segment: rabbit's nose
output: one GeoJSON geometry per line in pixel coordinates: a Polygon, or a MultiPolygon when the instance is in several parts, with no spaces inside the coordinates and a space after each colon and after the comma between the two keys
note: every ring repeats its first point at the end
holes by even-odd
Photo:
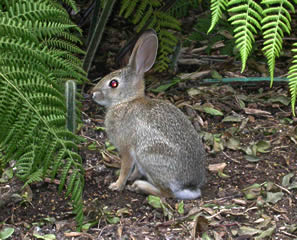
{"type": "Polygon", "coordinates": [[[100,100],[104,98],[103,95],[102,91],[98,90],[100,91],[96,91],[92,93],[92,99],[96,101],[96,100],[100,100]]]}
{"type": "Polygon", "coordinates": [[[95,99],[97,94],[98,94],[98,92],[94,92],[93,91],[92,96],[93,101],[95,99]]]}

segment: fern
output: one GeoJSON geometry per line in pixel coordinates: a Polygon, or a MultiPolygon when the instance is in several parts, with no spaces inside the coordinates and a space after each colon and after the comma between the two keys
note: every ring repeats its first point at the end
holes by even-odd
{"type": "Polygon", "coordinates": [[[159,47],[158,64],[154,66],[156,70],[161,72],[168,68],[168,64],[170,60],[168,56],[173,52],[175,47],[178,40],[174,34],[171,30],[176,30],[180,31],[180,24],[178,20],[174,17],[167,13],[158,10],[159,7],[163,5],[163,0],[122,0],[122,3],[120,11],[120,15],[126,18],[131,18],[133,23],[136,25],[136,31],[139,32],[146,26],[146,28],[154,28],[157,32],[159,36],[159,47]]]}
{"type": "Polygon", "coordinates": [[[174,16],[178,18],[181,18],[186,16],[189,14],[189,10],[192,8],[197,8],[199,5],[199,0],[177,0],[176,2],[169,11],[170,15],[174,16]]]}
{"type": "Polygon", "coordinates": [[[160,72],[165,71],[168,67],[170,60],[168,56],[173,52],[178,40],[174,33],[174,32],[168,30],[168,29],[179,30],[180,30],[180,26],[178,21],[173,17],[163,12],[155,11],[155,15],[157,19],[156,23],[153,26],[149,26],[156,29],[159,33],[159,41],[160,47],[158,59],[159,61],[157,65],[155,66],[155,70],[160,72]]]}
{"type": "Polygon", "coordinates": [[[38,170],[34,172],[29,176],[27,181],[26,181],[24,185],[25,185],[25,186],[30,184],[34,182],[39,182],[43,181],[43,174],[42,169],[38,169],[38,170]]]}
{"type": "Polygon", "coordinates": [[[294,54],[292,62],[293,65],[289,67],[289,76],[288,74],[289,82],[289,87],[291,95],[291,102],[292,112],[295,117],[295,109],[297,93],[297,43],[295,43],[294,42],[292,51],[294,54]]]}
{"type": "Polygon", "coordinates": [[[76,4],[74,0],[62,0],[65,4],[69,5],[75,12],[78,12],[78,8],[77,10],[76,4]]]}
{"type": "MultiPolygon", "coordinates": [[[[73,54],[85,54],[75,45],[81,41],[72,33],[81,31],[71,22],[67,13],[57,1],[43,0],[38,1],[34,0],[5,0],[1,2],[0,40],[0,136],[1,168],[14,158],[16,162],[16,175],[27,184],[41,180],[46,176],[53,178],[59,177],[61,179],[59,187],[60,192],[66,185],[68,195],[71,199],[78,224],[82,224],[83,219],[82,204],[82,193],[84,183],[82,161],[80,156],[76,153],[77,149],[78,137],[65,128],[66,109],[64,91],[64,82],[69,79],[74,79],[79,83],[86,81],[86,74],[82,69],[82,62],[73,54]]],[[[70,0],[64,2],[74,6],[74,1],[70,0]]]]}
{"type": "Polygon", "coordinates": [[[232,25],[236,25],[234,38],[236,38],[235,42],[238,49],[239,49],[242,62],[242,73],[246,66],[246,62],[248,57],[251,52],[253,44],[255,41],[254,34],[258,33],[257,29],[261,31],[261,25],[260,25],[262,18],[261,13],[262,15],[263,10],[260,5],[253,0],[247,0],[241,1],[240,5],[238,5],[238,0],[231,0],[228,4],[228,11],[235,14],[228,19],[230,20],[232,25]]]}
{"type": "Polygon", "coordinates": [[[212,16],[211,20],[211,24],[208,30],[208,33],[212,31],[215,26],[222,16],[222,10],[223,12],[226,8],[228,3],[228,0],[211,0],[211,4],[210,8],[212,16]]]}
{"type": "Polygon", "coordinates": [[[287,0],[264,0],[260,3],[267,6],[266,7],[263,12],[265,16],[262,21],[263,37],[265,39],[263,48],[264,54],[268,61],[269,70],[271,78],[271,84],[272,86],[274,76],[275,58],[279,56],[282,49],[282,45],[283,41],[284,33],[290,34],[291,28],[290,21],[291,23],[291,16],[289,11],[295,12],[294,6],[287,0]]]}

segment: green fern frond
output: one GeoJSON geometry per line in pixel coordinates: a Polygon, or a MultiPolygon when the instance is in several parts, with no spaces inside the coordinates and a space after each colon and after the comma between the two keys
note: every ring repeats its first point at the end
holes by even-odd
{"type": "Polygon", "coordinates": [[[69,6],[76,12],[78,12],[77,5],[76,7],[76,2],[73,0],[62,0],[63,2],[69,6]]]}
{"type": "Polygon", "coordinates": [[[66,165],[65,163],[61,174],[59,189],[60,193],[62,191],[63,187],[65,184],[67,177],[68,173],[70,170],[72,165],[72,161],[69,161],[69,159],[66,159],[66,165]]]}
{"type": "Polygon", "coordinates": [[[50,51],[46,46],[42,47],[32,42],[23,42],[22,39],[13,39],[6,37],[0,38],[0,49],[2,52],[2,54],[6,52],[6,53],[16,55],[16,57],[22,57],[20,53],[26,54],[30,57],[38,60],[42,64],[46,65],[50,64],[51,65],[58,70],[61,69],[65,69],[65,76],[76,79],[80,80],[82,82],[86,80],[85,74],[81,67],[73,64],[73,62],[68,62],[64,60],[61,56],[65,53],[58,50],[50,51]]]}
{"type": "MultiPolygon", "coordinates": [[[[121,16],[123,16],[123,14],[126,10],[127,11],[128,8],[131,3],[130,0],[122,0],[121,3],[121,8],[119,14],[121,16]]],[[[139,0],[135,0],[137,1],[139,0]]]]}
{"type": "Polygon", "coordinates": [[[178,41],[176,37],[175,37],[173,33],[166,30],[161,29],[159,33],[159,42],[160,46],[159,57],[159,61],[157,65],[155,67],[156,71],[157,71],[161,72],[166,70],[170,61],[170,60],[168,57],[168,55],[172,53],[174,49],[173,47],[176,46],[176,45],[178,41]]]}
{"type": "Polygon", "coordinates": [[[35,34],[31,31],[25,28],[22,23],[18,22],[15,21],[9,18],[5,18],[5,17],[0,19],[0,35],[3,36],[8,35],[13,36],[16,38],[24,38],[30,41],[37,43],[38,41],[38,40],[35,34]]]}
{"type": "MultiPolygon", "coordinates": [[[[148,4],[149,1],[147,0],[143,0],[139,5],[137,10],[133,18],[132,22],[135,24],[137,24],[141,19],[144,13],[146,8],[149,7],[150,9],[152,8],[151,5],[148,4]]],[[[126,19],[128,16],[125,15],[126,19]]]]}
{"type": "MultiPolygon", "coordinates": [[[[24,180],[25,179],[32,173],[32,169],[34,158],[34,152],[35,151],[31,150],[22,155],[19,159],[16,164],[17,171],[16,175],[22,179],[24,180]]],[[[32,179],[27,180],[31,182],[32,182],[32,179]]],[[[34,175],[34,172],[33,173],[34,175]]]]}
{"type": "Polygon", "coordinates": [[[289,69],[289,76],[288,74],[289,82],[289,88],[291,95],[291,106],[293,115],[295,116],[295,111],[297,92],[297,43],[295,43],[294,42],[292,51],[294,54],[292,62],[292,64],[289,69]]]}
{"type": "Polygon", "coordinates": [[[3,71],[3,73],[7,73],[13,71],[11,70],[7,70],[7,71],[4,69],[10,68],[15,66],[19,66],[19,68],[28,69],[32,70],[27,72],[38,74],[41,74],[45,76],[48,71],[48,70],[45,65],[39,64],[39,63],[36,59],[25,56],[22,58],[17,58],[13,55],[6,54],[0,53],[0,67],[3,71]],[[33,71],[34,68],[36,70],[34,71],[33,71]]]}
{"type": "Polygon", "coordinates": [[[61,8],[53,7],[53,5],[46,1],[39,1],[38,4],[36,2],[26,1],[17,1],[15,5],[11,8],[8,8],[6,13],[3,15],[13,20],[19,19],[33,21],[39,20],[40,21],[45,21],[58,22],[66,24],[72,24],[71,20],[69,19],[67,11],[61,8]]]}
{"type": "Polygon", "coordinates": [[[155,11],[154,13],[156,16],[158,20],[160,28],[164,28],[176,30],[180,31],[181,30],[180,26],[180,22],[174,17],[164,12],[159,11],[155,11]]]}
{"type": "Polygon", "coordinates": [[[69,32],[75,30],[80,34],[81,34],[81,30],[76,26],[72,24],[68,24],[52,22],[44,22],[38,21],[34,22],[26,21],[22,24],[29,30],[33,32],[41,39],[50,38],[53,36],[57,37],[61,37],[66,40],[81,45],[82,43],[81,39],[75,35],[69,32]]]}
{"type": "MultiPolygon", "coordinates": [[[[155,16],[156,15],[153,15],[154,10],[153,10],[152,6],[149,6],[141,20],[138,24],[136,28],[136,32],[140,32],[144,27],[147,22],[148,22],[150,18],[154,18],[155,21],[152,21],[150,27],[151,29],[152,27],[156,22],[157,20],[155,16]]],[[[135,22],[134,24],[136,24],[135,22]]]]}
{"type": "Polygon", "coordinates": [[[68,53],[83,54],[85,54],[85,51],[84,51],[76,45],[69,43],[69,41],[67,41],[59,39],[53,38],[49,38],[51,39],[46,39],[43,43],[42,41],[42,46],[47,46],[51,49],[62,49],[67,50],[68,53]]]}
{"type": "Polygon", "coordinates": [[[163,71],[168,68],[168,64],[170,60],[168,56],[172,53],[177,42],[177,38],[170,30],[175,30],[180,31],[180,22],[174,17],[167,13],[158,10],[157,8],[163,4],[163,0],[146,0],[142,1],[136,0],[122,0],[122,5],[120,11],[120,15],[124,15],[125,18],[132,17],[132,22],[136,25],[136,32],[139,32],[148,24],[147,28],[151,28],[155,29],[158,33],[159,37],[159,47],[158,64],[154,67],[158,71],[163,71]]]}
{"type": "Polygon", "coordinates": [[[253,44],[255,41],[254,35],[258,33],[257,29],[261,31],[261,27],[260,23],[262,19],[262,14],[263,10],[260,5],[253,0],[247,0],[241,1],[240,5],[238,5],[238,0],[231,0],[228,4],[228,11],[235,14],[228,19],[231,21],[231,24],[237,26],[234,30],[235,34],[234,36],[236,39],[236,46],[239,50],[242,62],[242,67],[241,71],[243,72],[246,66],[247,59],[251,52],[253,44]]]}
{"type": "Polygon", "coordinates": [[[294,6],[287,0],[262,0],[261,4],[267,7],[262,11],[265,16],[262,21],[263,38],[265,39],[262,50],[268,61],[269,70],[271,78],[271,86],[273,83],[274,71],[275,61],[276,57],[279,57],[282,47],[284,32],[290,34],[291,28],[290,21],[291,23],[291,16],[289,11],[295,12],[294,6]]]}
{"type": "Polygon", "coordinates": [[[211,4],[210,8],[212,17],[211,20],[211,24],[209,28],[208,33],[212,31],[215,26],[222,16],[222,12],[225,11],[226,8],[228,3],[228,0],[211,0],[211,4]]]}
{"type": "MultiPolygon", "coordinates": [[[[138,0],[125,0],[123,1],[122,2],[122,6],[120,11],[120,15],[121,17],[124,12],[124,17],[127,18],[130,16],[135,9],[137,4],[140,1],[138,0]]],[[[143,2],[148,2],[148,0],[144,0],[143,2]]]]}
{"type": "MultiPolygon", "coordinates": [[[[75,45],[82,42],[73,32],[80,33],[80,29],[72,23],[67,13],[58,1],[50,0],[2,0],[0,27],[0,128],[0,152],[4,154],[0,161],[2,167],[12,159],[16,159],[16,175],[28,184],[36,181],[40,181],[47,176],[54,178],[58,177],[62,180],[59,187],[60,191],[66,186],[67,191],[71,192],[71,199],[78,224],[82,224],[83,217],[82,206],[82,194],[84,182],[81,157],[76,153],[78,149],[77,145],[79,141],[77,136],[65,129],[66,109],[64,91],[64,82],[69,79],[74,79],[78,82],[86,81],[86,74],[82,69],[82,62],[73,54],[85,54],[75,45]],[[67,180],[75,172],[75,181],[67,187],[67,180]]],[[[74,6],[74,0],[64,0],[65,3],[74,6]]]]}
{"type": "Polygon", "coordinates": [[[181,0],[177,0],[170,10],[169,10],[171,15],[176,17],[179,18],[185,17],[189,13],[189,9],[194,5],[192,1],[191,0],[187,1],[181,0]]]}
{"type": "Polygon", "coordinates": [[[43,180],[43,176],[42,169],[40,169],[34,172],[29,176],[28,175],[28,179],[24,184],[24,186],[28,185],[34,182],[42,182],[43,180]]]}

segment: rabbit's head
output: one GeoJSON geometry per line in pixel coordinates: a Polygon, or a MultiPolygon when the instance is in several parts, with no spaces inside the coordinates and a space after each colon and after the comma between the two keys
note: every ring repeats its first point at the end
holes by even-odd
{"type": "Polygon", "coordinates": [[[146,30],[141,36],[136,43],[129,59],[129,62],[127,66],[119,70],[113,72],[106,76],[93,88],[92,93],[93,100],[97,103],[104,106],[108,107],[119,104],[123,102],[127,102],[139,97],[144,97],[144,82],[143,77],[144,73],[148,71],[153,65],[155,61],[157,53],[158,45],[158,39],[156,34],[154,30],[146,30]]]}

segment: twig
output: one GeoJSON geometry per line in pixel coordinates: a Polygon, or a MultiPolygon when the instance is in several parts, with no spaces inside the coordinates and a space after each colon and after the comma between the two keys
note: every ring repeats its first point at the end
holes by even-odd
{"type": "Polygon", "coordinates": [[[297,238],[297,235],[292,234],[284,231],[280,231],[280,233],[282,233],[287,236],[294,238],[297,238]]]}
{"type": "Polygon", "coordinates": [[[60,180],[54,179],[53,180],[50,178],[46,178],[45,177],[44,182],[51,183],[53,183],[57,185],[60,185],[60,180]]]}
{"type": "Polygon", "coordinates": [[[245,213],[251,210],[254,210],[259,208],[257,207],[253,207],[249,208],[244,211],[245,213]]]}
{"type": "Polygon", "coordinates": [[[221,152],[228,158],[234,162],[239,163],[241,162],[237,160],[236,160],[223,151],[221,152]]]}
{"type": "Polygon", "coordinates": [[[221,214],[222,213],[226,212],[230,212],[230,209],[221,209],[220,211],[208,217],[207,218],[207,219],[211,219],[221,214]]]}
{"type": "Polygon", "coordinates": [[[93,240],[95,239],[91,234],[78,232],[65,232],[64,235],[66,237],[73,237],[71,238],[76,237],[83,236],[88,237],[88,238],[93,240]]]}
{"type": "Polygon", "coordinates": [[[275,183],[273,184],[282,190],[286,192],[290,195],[291,195],[291,192],[287,189],[275,183]]]}
{"type": "Polygon", "coordinates": [[[197,209],[197,210],[184,216],[171,220],[161,223],[157,224],[156,227],[165,226],[169,226],[173,224],[174,223],[178,222],[182,222],[187,219],[199,213],[200,211],[201,213],[201,209],[197,209]]]}
{"type": "Polygon", "coordinates": [[[206,201],[203,202],[207,203],[220,202],[223,200],[226,200],[234,198],[242,197],[242,194],[240,193],[236,193],[236,194],[228,196],[227,196],[220,198],[210,200],[206,201]]]}

